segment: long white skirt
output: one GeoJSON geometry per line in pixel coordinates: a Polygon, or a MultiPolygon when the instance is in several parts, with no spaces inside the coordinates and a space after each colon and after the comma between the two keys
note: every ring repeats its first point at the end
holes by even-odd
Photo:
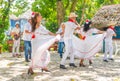
{"type": "Polygon", "coordinates": [[[50,61],[50,55],[47,49],[56,41],[60,39],[60,35],[58,35],[55,37],[56,36],[44,35],[40,35],[40,36],[33,39],[32,42],[32,60],[30,64],[30,67],[33,68],[45,68],[48,64],[50,61]]]}
{"type": "Polygon", "coordinates": [[[97,52],[99,52],[103,45],[103,40],[106,34],[97,34],[99,35],[87,36],[85,40],[82,40],[78,38],[75,36],[73,36],[73,41],[74,55],[82,59],[91,59],[93,55],[94,56],[97,52]]]}

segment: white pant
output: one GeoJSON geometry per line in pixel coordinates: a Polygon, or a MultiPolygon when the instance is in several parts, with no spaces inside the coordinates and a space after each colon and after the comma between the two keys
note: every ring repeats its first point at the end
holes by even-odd
{"type": "Polygon", "coordinates": [[[107,55],[109,52],[109,58],[112,58],[113,52],[113,48],[112,41],[105,41],[105,51],[104,56],[104,60],[107,60],[108,59],[107,55]]]}
{"type": "Polygon", "coordinates": [[[13,46],[12,53],[15,54],[19,54],[20,43],[20,39],[16,40],[13,40],[13,46]],[[16,50],[16,51],[15,52],[15,50],[16,50]]]}
{"type": "Polygon", "coordinates": [[[65,60],[66,60],[69,54],[70,54],[70,63],[74,63],[74,57],[73,50],[73,46],[72,39],[64,39],[65,47],[65,52],[61,61],[61,64],[64,65],[65,64],[65,60]]]}

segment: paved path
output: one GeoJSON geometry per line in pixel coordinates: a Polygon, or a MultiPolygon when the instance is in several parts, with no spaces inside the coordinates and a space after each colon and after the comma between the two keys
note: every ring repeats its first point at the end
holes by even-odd
{"type": "MultiPolygon", "coordinates": [[[[27,75],[28,63],[24,62],[24,58],[13,58],[10,53],[5,53],[0,55],[0,81],[120,81],[120,57],[118,56],[115,57],[115,61],[114,62],[110,61],[107,63],[103,62],[102,60],[102,56],[103,55],[99,54],[93,59],[93,65],[91,66],[88,65],[88,61],[86,59],[85,65],[86,63],[87,67],[83,67],[71,68],[68,66],[69,60],[69,58],[66,63],[66,64],[68,68],[69,69],[65,70],[59,69],[59,63],[61,59],[60,59],[58,54],[56,53],[51,53],[51,61],[48,67],[51,72],[52,73],[43,72],[42,73],[40,69],[35,69],[35,74],[31,76],[29,75],[27,75]]],[[[78,65],[79,63],[79,59],[75,59],[75,64],[78,65]]]]}

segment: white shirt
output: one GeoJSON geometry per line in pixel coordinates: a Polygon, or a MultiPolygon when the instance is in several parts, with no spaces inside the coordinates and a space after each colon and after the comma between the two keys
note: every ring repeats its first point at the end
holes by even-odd
{"type": "Polygon", "coordinates": [[[47,30],[44,26],[40,25],[39,28],[38,27],[35,31],[35,35],[39,37],[39,35],[44,35],[49,34],[49,30],[47,30]]]}
{"type": "Polygon", "coordinates": [[[78,31],[79,33],[85,36],[90,36],[94,34],[92,33],[98,33],[99,30],[95,28],[92,28],[87,31],[88,32],[83,31],[83,28],[80,28],[82,29],[78,31]]]}
{"type": "Polygon", "coordinates": [[[106,35],[105,40],[111,42],[112,42],[112,38],[115,33],[112,29],[108,28],[106,32],[106,35]]]}
{"type": "MultiPolygon", "coordinates": [[[[62,27],[60,27],[56,33],[58,34],[62,33],[62,27]]],[[[63,37],[62,35],[61,38],[59,41],[60,42],[64,42],[63,37]]]]}
{"type": "Polygon", "coordinates": [[[23,40],[30,41],[31,41],[31,34],[29,33],[24,32],[27,30],[27,31],[31,32],[32,30],[31,24],[29,22],[25,25],[23,35],[23,40]]]}
{"type": "Polygon", "coordinates": [[[16,32],[14,33],[18,34],[20,33],[20,28],[14,27],[12,31],[12,32],[16,32]]]}
{"type": "Polygon", "coordinates": [[[74,31],[77,27],[78,26],[74,23],[69,21],[65,23],[64,22],[65,26],[64,39],[72,39],[74,31]]]}

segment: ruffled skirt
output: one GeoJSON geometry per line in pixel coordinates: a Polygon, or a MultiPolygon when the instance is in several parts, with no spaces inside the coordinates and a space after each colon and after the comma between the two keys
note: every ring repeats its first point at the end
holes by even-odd
{"type": "Polygon", "coordinates": [[[99,52],[103,45],[103,40],[106,34],[105,33],[103,34],[94,35],[90,36],[87,36],[85,40],[82,40],[75,36],[73,36],[73,46],[74,50],[73,48],[74,52],[73,51],[74,55],[80,58],[87,59],[91,59],[93,55],[94,56],[97,52],[99,52]]]}
{"type": "Polygon", "coordinates": [[[33,39],[32,42],[32,60],[30,64],[30,67],[33,68],[45,68],[48,64],[50,61],[50,54],[48,50],[49,47],[53,44],[54,44],[54,42],[60,39],[60,35],[58,35],[55,37],[56,36],[44,35],[40,35],[40,36],[33,39]]]}

